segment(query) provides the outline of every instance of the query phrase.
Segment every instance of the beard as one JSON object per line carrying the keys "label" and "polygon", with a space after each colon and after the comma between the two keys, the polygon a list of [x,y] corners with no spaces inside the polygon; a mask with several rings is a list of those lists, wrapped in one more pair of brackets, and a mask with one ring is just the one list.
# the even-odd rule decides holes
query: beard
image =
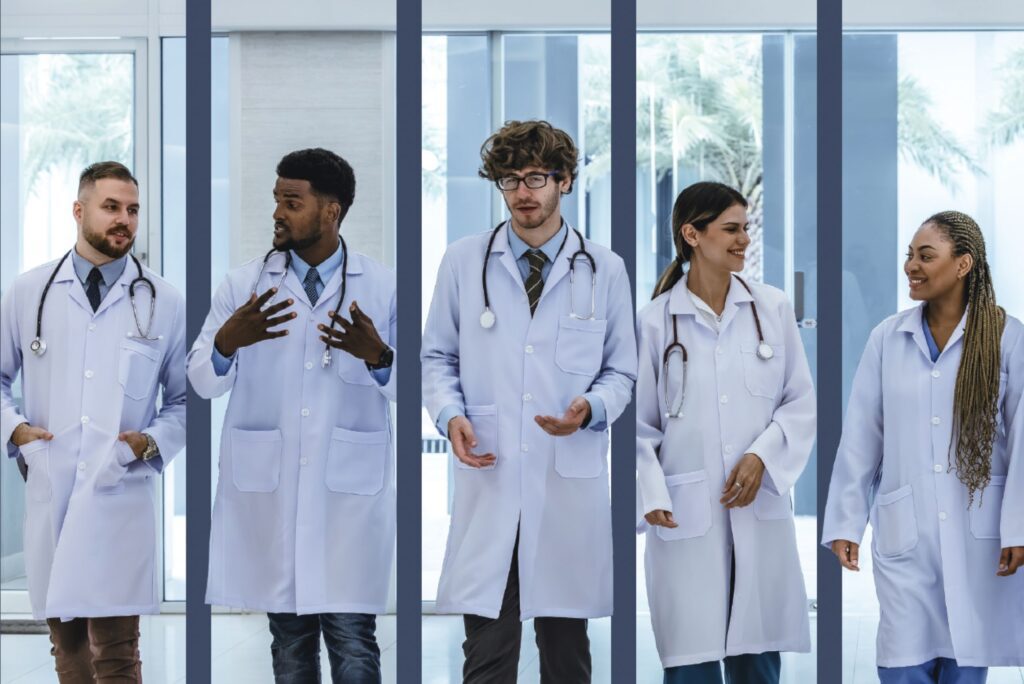
{"label": "beard", "polygon": [[[551,198],[535,203],[539,206],[532,213],[531,218],[521,218],[517,216],[517,223],[519,227],[525,230],[531,230],[540,226],[551,217],[558,206],[559,201],[559,197],[556,193]],[[515,213],[510,206],[510,211],[515,215]]]}
{"label": "beard", "polygon": [[124,247],[117,247],[107,241],[107,235],[116,231],[128,231],[128,227],[121,225],[115,226],[105,232],[94,231],[87,225],[83,224],[83,236],[88,244],[102,254],[113,259],[118,259],[126,255],[131,249],[134,243],[135,236],[131,236],[129,240]]}
{"label": "beard", "polygon": [[275,236],[273,243],[274,248],[280,251],[297,251],[305,249],[314,245],[323,237],[323,230],[316,225],[315,232],[308,235],[302,238],[297,238],[293,237],[291,231],[283,226],[279,226],[286,231],[280,238]]}

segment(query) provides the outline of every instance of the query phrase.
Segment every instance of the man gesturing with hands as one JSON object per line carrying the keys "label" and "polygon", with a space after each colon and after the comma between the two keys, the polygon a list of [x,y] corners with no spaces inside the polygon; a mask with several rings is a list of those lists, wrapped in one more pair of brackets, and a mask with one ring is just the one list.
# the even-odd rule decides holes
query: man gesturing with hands
{"label": "man gesturing with hands", "polygon": [[290,153],[279,162],[274,190],[274,250],[231,271],[214,297],[210,314],[188,358],[188,376],[199,395],[210,398],[231,391],[222,431],[218,482],[212,522],[207,602],[268,613],[275,680],[280,684],[319,681],[319,648],[321,632],[326,640],[333,682],[380,682],[380,654],[375,638],[375,615],[385,610],[395,530],[394,466],[388,402],[394,400],[396,376],[395,353],[395,280],[392,271],[347,247],[338,231],[354,200],[355,178],[350,165],[331,151],[312,149]]}

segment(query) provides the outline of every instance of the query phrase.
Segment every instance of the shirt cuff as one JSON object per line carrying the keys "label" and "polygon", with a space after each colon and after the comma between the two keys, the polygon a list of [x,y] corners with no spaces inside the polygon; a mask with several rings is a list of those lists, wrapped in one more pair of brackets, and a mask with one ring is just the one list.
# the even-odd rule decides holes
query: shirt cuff
{"label": "shirt cuff", "polygon": [[602,399],[595,393],[587,393],[582,396],[590,404],[591,410],[590,418],[584,428],[596,431],[602,431],[607,427],[606,422],[607,415],[605,406]]}
{"label": "shirt cuff", "polygon": [[215,343],[212,347],[212,355],[211,359],[214,370],[217,376],[224,377],[228,372],[235,357],[236,356],[226,357],[224,356],[217,350]]}
{"label": "shirt cuff", "polygon": [[463,410],[458,405],[452,404],[445,407],[440,413],[436,422],[436,425],[440,433],[446,438],[448,437],[447,428],[451,419],[458,416],[463,416],[464,414]]}
{"label": "shirt cuff", "polygon": [[379,386],[385,386],[389,382],[392,366],[379,369],[374,369],[370,370],[370,374]]}

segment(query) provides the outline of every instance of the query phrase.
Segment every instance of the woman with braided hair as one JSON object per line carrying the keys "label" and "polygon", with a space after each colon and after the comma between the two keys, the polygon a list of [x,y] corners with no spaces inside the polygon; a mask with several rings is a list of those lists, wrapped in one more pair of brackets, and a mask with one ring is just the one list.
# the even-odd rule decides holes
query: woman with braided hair
{"label": "woman with braided hair", "polygon": [[997,306],[981,230],[968,215],[948,210],[926,220],[913,237],[904,266],[912,298],[923,304],[886,319],[872,331],[854,380],[826,507],[822,543],[836,554],[844,568],[858,571],[859,544],[868,521],[872,523],[874,576],[881,611],[876,650],[879,678],[884,684],[938,682],[945,684],[985,682],[988,666],[1024,666],[1024,570],[1024,556],[1024,326]]}

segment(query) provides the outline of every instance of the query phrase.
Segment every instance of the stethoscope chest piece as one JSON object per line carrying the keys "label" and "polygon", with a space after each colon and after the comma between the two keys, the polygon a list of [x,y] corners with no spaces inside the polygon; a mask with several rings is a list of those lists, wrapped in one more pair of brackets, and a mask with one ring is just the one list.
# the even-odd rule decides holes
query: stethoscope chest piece
{"label": "stethoscope chest piece", "polygon": [[766,360],[770,360],[774,355],[774,349],[767,343],[762,341],[758,344],[756,352],[759,359]]}
{"label": "stethoscope chest piece", "polygon": [[47,346],[45,341],[37,337],[31,341],[29,346],[31,351],[38,356],[42,356],[46,352]]}
{"label": "stethoscope chest piece", "polygon": [[480,324],[483,329],[490,329],[496,324],[496,317],[492,310],[488,307],[480,314]]}
{"label": "stethoscope chest piece", "polygon": [[329,348],[324,350],[321,359],[321,367],[326,369],[331,365],[332,361],[332,356]]}

